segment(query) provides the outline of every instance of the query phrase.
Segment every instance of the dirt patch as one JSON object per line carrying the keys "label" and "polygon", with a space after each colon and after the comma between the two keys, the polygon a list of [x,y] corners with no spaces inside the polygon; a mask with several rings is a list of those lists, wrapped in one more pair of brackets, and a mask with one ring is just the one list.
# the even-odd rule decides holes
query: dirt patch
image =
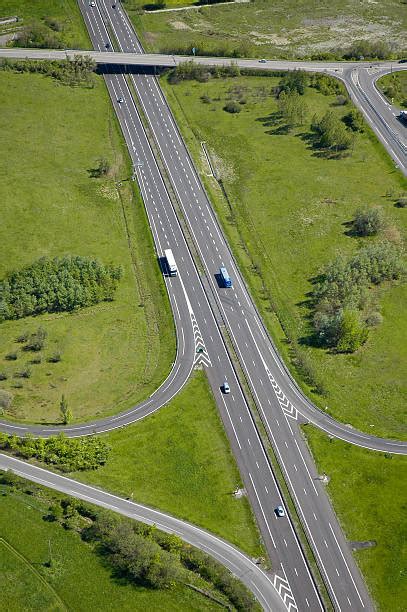
{"label": "dirt patch", "polygon": [[175,30],[192,30],[192,29],[189,25],[182,21],[171,21],[170,24]]}
{"label": "dirt patch", "polygon": [[16,34],[15,32],[7,34],[1,35],[0,36],[0,46],[3,47],[7,45],[7,43],[15,39],[16,38]]}
{"label": "dirt patch", "polygon": [[289,44],[290,42],[288,38],[274,34],[265,34],[254,31],[248,32],[253,39],[254,44],[259,45],[269,43],[275,44],[277,46],[284,46]]}

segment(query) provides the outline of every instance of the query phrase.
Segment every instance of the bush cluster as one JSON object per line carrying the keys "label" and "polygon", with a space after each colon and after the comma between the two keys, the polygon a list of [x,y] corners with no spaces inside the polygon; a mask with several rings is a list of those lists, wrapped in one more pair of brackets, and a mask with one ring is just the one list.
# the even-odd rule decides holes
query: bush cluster
{"label": "bush cluster", "polygon": [[0,433],[0,448],[11,452],[16,455],[26,459],[34,458],[47,464],[53,465],[63,472],[78,471],[96,469],[102,465],[104,465],[108,458],[110,447],[100,438],[91,436],[82,438],[68,438],[62,433],[57,436],[53,436],[45,439],[41,438],[37,439],[30,435],[23,438]]}
{"label": "bush cluster", "polygon": [[0,60],[0,70],[10,71],[22,73],[24,72],[45,74],[67,85],[73,86],[84,85],[90,87],[94,87],[93,78],[96,67],[96,63],[91,58],[79,55],[75,55],[73,59],[69,59],[57,61],[51,60],[12,60],[5,58]]}
{"label": "bush cluster", "polygon": [[0,284],[0,322],[7,319],[16,319],[37,314],[68,311],[96,304],[102,301],[113,300],[114,293],[121,275],[121,268],[110,265],[104,265],[95,259],[78,256],[65,256],[52,259],[42,258],[19,271],[11,272]]}
{"label": "bush cluster", "polygon": [[242,583],[232,576],[232,575],[227,569],[212,558],[199,550],[191,547],[184,546],[181,552],[181,559],[184,566],[200,575],[201,577],[210,582],[220,591],[227,596],[229,600],[238,611],[251,611],[254,607],[254,601],[252,596]]}
{"label": "bush cluster", "polygon": [[167,588],[186,578],[186,569],[196,573],[225,595],[237,610],[248,611],[254,609],[255,601],[252,595],[241,582],[234,578],[226,568],[204,553],[182,542],[177,536],[165,534],[156,529],[128,519],[119,519],[104,512],[99,514],[91,527],[87,529],[85,536],[87,540],[98,542],[101,550],[108,558],[112,566],[131,581],[144,583],[153,588]]}
{"label": "bush cluster", "polygon": [[[62,497],[54,492],[27,481],[11,472],[0,471],[0,484],[13,490],[35,497],[39,497],[50,504],[44,520],[58,523],[66,529],[75,530],[80,534],[83,540],[91,544],[94,550],[108,562],[114,571],[111,578],[138,584],[144,587],[161,589],[168,588],[178,583],[193,582],[190,570],[203,577],[227,597],[235,609],[248,612],[259,608],[251,593],[220,564],[204,553],[183,542],[179,537],[158,530],[155,525],[151,526],[123,517],[70,497]],[[233,607],[225,604],[228,609]]]}
{"label": "bush cluster", "polygon": [[378,285],[383,282],[404,278],[406,272],[400,247],[387,242],[383,242],[362,248],[357,254],[350,258],[339,257],[327,265],[313,291],[314,309],[314,329],[321,343],[326,346],[333,347],[340,351],[349,352],[356,350],[367,338],[367,328],[361,317],[361,312],[366,305],[369,289],[373,285]]}
{"label": "bush cluster", "polygon": [[344,151],[350,148],[353,142],[352,134],[347,130],[344,124],[338,116],[331,111],[327,111],[322,118],[314,117],[311,126],[311,128],[316,138],[315,145],[322,149],[334,150],[335,152]]}
{"label": "bush cluster", "polygon": [[317,90],[324,95],[338,95],[343,94],[344,88],[340,81],[332,76],[320,73],[314,73],[309,76],[309,85]]}
{"label": "bush cluster", "polygon": [[231,64],[228,66],[222,66],[210,67],[190,61],[186,61],[181,63],[175,68],[170,71],[168,75],[168,79],[171,84],[175,84],[185,80],[196,80],[200,82],[207,82],[212,77],[216,78],[240,76],[241,72],[237,65]]}
{"label": "bush cluster", "polygon": [[277,93],[279,94],[283,92],[287,94],[292,93],[296,93],[302,96],[305,92],[305,88],[309,81],[308,76],[304,71],[298,70],[294,70],[292,71],[288,71],[281,79],[279,83]]}

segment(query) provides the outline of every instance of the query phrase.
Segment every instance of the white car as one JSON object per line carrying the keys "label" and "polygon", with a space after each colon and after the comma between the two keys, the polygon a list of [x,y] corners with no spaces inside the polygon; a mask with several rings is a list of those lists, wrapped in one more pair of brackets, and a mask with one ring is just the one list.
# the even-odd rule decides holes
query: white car
{"label": "white car", "polygon": [[94,7],[96,6],[96,2],[92,0],[89,4],[91,6],[89,7]]}
{"label": "white car", "polygon": [[284,517],[285,515],[285,511],[283,507],[284,506],[279,505],[275,510],[276,515],[279,517]]}
{"label": "white car", "polygon": [[261,59],[260,58],[259,63],[265,63],[268,61],[265,59]]}
{"label": "white car", "polygon": [[123,103],[124,99],[123,101],[123,97],[119,97],[117,100],[118,103]]}
{"label": "white car", "polygon": [[227,381],[226,380],[223,384],[223,391],[225,394],[229,394],[230,392],[230,387]]}

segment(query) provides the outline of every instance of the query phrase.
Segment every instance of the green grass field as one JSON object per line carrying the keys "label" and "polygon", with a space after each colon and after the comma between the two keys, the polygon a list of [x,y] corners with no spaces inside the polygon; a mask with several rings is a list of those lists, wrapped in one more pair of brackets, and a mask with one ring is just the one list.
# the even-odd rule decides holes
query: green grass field
{"label": "green grass field", "polygon": [[407,489],[407,458],[400,456],[388,456],[356,447],[338,440],[329,439],[326,435],[308,425],[304,430],[317,462],[319,473],[325,472],[331,479],[327,489],[348,540],[358,542],[376,540],[377,546],[353,553],[366,579],[373,598],[378,605],[378,609],[383,611],[404,612],[407,598],[407,532],[406,511]]}
{"label": "green grass field", "polygon": [[[19,17],[19,22],[16,24],[6,24],[0,27],[0,37],[18,30],[22,26],[35,22],[44,23],[44,19],[51,18],[57,21],[61,25],[61,30],[55,34],[59,40],[64,43],[66,48],[76,48],[91,49],[90,41],[76,0],[2,0],[0,7],[0,17],[5,18],[13,16]],[[0,46],[5,46],[5,41],[0,39]]]}
{"label": "green grass field", "polygon": [[403,109],[407,109],[407,71],[401,71],[386,75],[377,81],[378,86],[391,102]]}
{"label": "green grass field", "polygon": [[[0,581],[2,609],[12,612],[72,610],[83,612],[91,610],[122,610],[126,611],[161,610],[177,611],[182,610],[219,610],[219,606],[187,587],[178,586],[170,590],[156,590],[129,584],[113,575],[111,569],[93,550],[92,546],[83,542],[76,532],[64,530],[59,524],[44,521],[43,517],[47,512],[49,504],[45,499],[20,492],[10,492],[2,486],[0,512]],[[50,549],[54,566],[48,569],[45,565],[50,557]]]}
{"label": "green grass field", "polygon": [[[94,89],[72,88],[60,85],[49,78],[36,75],[0,72],[0,89],[2,148],[0,164],[0,197],[2,204],[2,239],[0,243],[0,276],[44,256],[71,254],[97,257],[103,262],[122,265],[124,273],[113,302],[105,303],[70,314],[64,313],[4,322],[0,327],[0,372],[5,372],[9,379],[0,382],[0,389],[6,389],[15,396],[7,416],[19,420],[55,422],[59,419],[59,402],[62,394],[66,395],[75,420],[84,420],[121,410],[148,396],[167,375],[174,357],[175,337],[168,300],[157,262],[142,202],[129,178],[131,173],[126,150],[102,79],[97,77]],[[49,335],[39,364],[31,363],[39,355],[25,352],[15,340],[24,331],[35,331],[41,325]],[[100,157],[106,157],[111,164],[111,175],[102,179],[91,178],[89,171]],[[15,378],[16,373],[27,365],[32,368],[30,379]],[[60,363],[48,363],[48,358],[58,349],[63,357]],[[6,355],[17,351],[17,361],[7,361]],[[121,188],[115,187],[118,179],[124,180]]]}
{"label": "green grass field", "polygon": [[[203,178],[221,222],[258,306],[284,357],[289,363],[291,355],[286,335],[298,342],[309,334],[308,309],[301,305],[312,286],[309,280],[337,253],[349,254],[355,252],[362,240],[347,236],[344,224],[350,221],[358,207],[380,205],[389,221],[404,235],[407,224],[405,210],[395,207],[395,198],[406,189],[406,183],[370,132],[357,138],[352,155],[343,159],[327,159],[318,155],[307,143],[308,124],[283,135],[272,118],[277,105],[270,92],[279,80],[274,78],[240,77],[226,80],[214,79],[204,83],[190,81],[171,86],[163,79],[163,85],[179,125]],[[407,399],[407,330],[405,308],[407,284],[382,289],[380,302],[384,322],[372,332],[366,345],[353,355],[334,354],[309,346],[302,347],[326,390],[326,397],[317,396],[304,382],[303,387],[316,403],[339,419],[356,427],[380,434],[405,437],[407,432],[404,407]],[[308,88],[305,98],[309,107],[309,120],[314,113],[322,115],[328,108],[339,114],[346,112],[346,108],[331,106],[335,99]],[[208,168],[202,157],[200,141],[205,141],[228,194],[230,206],[226,203],[215,181],[206,177]],[[226,100],[240,95],[246,101],[240,114],[232,115],[222,110]]]}
{"label": "green grass field", "polygon": [[400,0],[386,0],[382,2],[361,2],[357,0],[331,0],[296,0],[254,0],[250,2],[225,6],[205,6],[195,10],[150,14],[145,14],[139,9],[146,3],[141,0],[126,0],[126,8],[146,49],[161,52],[167,51],[186,50],[196,47],[200,54],[213,53],[220,55],[230,55],[234,52],[253,57],[304,57],[315,54],[347,49],[357,40],[386,43],[391,40],[394,53],[407,48],[407,15]]}
{"label": "green grass field", "polygon": [[253,556],[259,556],[261,552],[258,532],[246,497],[235,499],[231,493],[240,482],[240,477],[204,373],[196,372],[184,389],[169,405],[142,421],[123,429],[109,433],[104,438],[112,447],[109,459],[105,466],[93,472],[73,474],[75,478],[147,504],[199,525],[235,544]]}

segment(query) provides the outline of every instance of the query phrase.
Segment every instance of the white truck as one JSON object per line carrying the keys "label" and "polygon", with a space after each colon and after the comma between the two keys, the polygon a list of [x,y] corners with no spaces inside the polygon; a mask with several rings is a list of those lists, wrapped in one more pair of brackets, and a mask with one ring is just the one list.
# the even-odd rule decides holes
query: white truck
{"label": "white truck", "polygon": [[166,257],[167,268],[169,276],[176,276],[177,274],[177,266],[171,249],[167,249],[164,251],[165,259]]}

